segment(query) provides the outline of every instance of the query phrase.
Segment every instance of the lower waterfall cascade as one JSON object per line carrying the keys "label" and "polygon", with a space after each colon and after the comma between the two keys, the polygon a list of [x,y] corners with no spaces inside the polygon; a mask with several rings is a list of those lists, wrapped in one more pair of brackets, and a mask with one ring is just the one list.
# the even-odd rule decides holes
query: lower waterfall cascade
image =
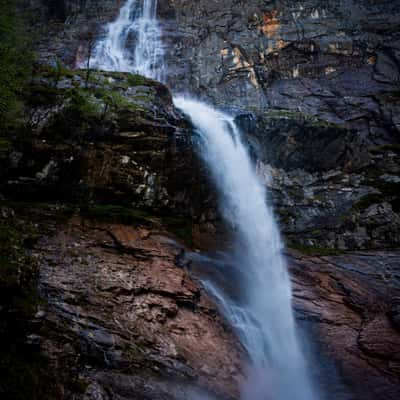
{"label": "lower waterfall cascade", "polygon": [[315,399],[309,380],[305,363],[296,338],[294,320],[291,305],[291,287],[290,280],[282,253],[283,246],[271,208],[267,207],[265,189],[257,177],[246,148],[232,117],[216,110],[205,104],[179,96],[175,101],[176,106],[189,116],[200,138],[198,147],[200,156],[208,167],[219,195],[219,207],[225,220],[235,231],[235,245],[231,260],[235,272],[234,276],[240,280],[240,301],[234,301],[225,295],[224,291],[210,281],[204,282],[205,287],[218,301],[225,316],[233,327],[250,357],[250,384],[243,389],[243,399],[287,399],[310,400]]}
{"label": "lower waterfall cascade", "polygon": [[[309,375],[306,361],[300,347],[292,307],[290,278],[282,252],[283,245],[272,209],[266,202],[267,192],[257,175],[247,150],[232,116],[218,111],[211,106],[189,98],[177,96],[174,100],[175,105],[191,119],[198,141],[198,153],[208,169],[219,196],[219,208],[225,221],[234,230],[234,249],[230,254],[232,271],[226,270],[228,277],[236,277],[240,292],[239,299],[234,299],[227,295],[222,288],[210,280],[203,280],[204,287],[217,301],[223,314],[234,330],[248,354],[249,364],[246,368],[248,381],[243,385],[241,399],[248,400],[316,400],[317,396]],[[118,18],[106,27],[106,35],[97,43],[92,67],[106,70],[138,73],[162,81],[166,78],[162,59],[164,51],[161,41],[161,32],[156,16],[157,0],[127,0],[121,9]]]}

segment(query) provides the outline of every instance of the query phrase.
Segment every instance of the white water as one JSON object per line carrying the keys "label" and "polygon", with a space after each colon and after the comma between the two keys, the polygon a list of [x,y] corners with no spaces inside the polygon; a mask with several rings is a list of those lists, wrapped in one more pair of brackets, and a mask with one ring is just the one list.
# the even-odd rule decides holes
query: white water
{"label": "white water", "polygon": [[[203,282],[205,287],[218,301],[224,314],[233,327],[249,355],[248,380],[243,390],[242,400],[315,400],[306,365],[298,344],[291,302],[291,288],[289,276],[282,253],[282,243],[271,208],[267,206],[265,189],[259,180],[232,117],[200,102],[179,97],[175,101],[176,106],[190,117],[199,137],[199,153],[208,167],[219,194],[219,206],[225,220],[235,231],[235,251],[229,256],[232,270],[226,269],[227,279],[237,279],[240,295],[233,298],[214,282],[208,280]],[[160,31],[156,16],[157,0],[127,0],[116,21],[108,25],[106,37],[97,45],[93,66],[107,70],[137,72],[163,81],[163,50]],[[134,45],[129,46],[132,36]]]}
{"label": "white water", "polygon": [[204,282],[205,286],[218,300],[225,315],[236,331],[251,359],[248,383],[243,391],[243,397],[247,400],[267,399],[282,400],[311,400],[315,398],[311,386],[306,367],[295,333],[295,326],[291,302],[291,284],[282,253],[282,243],[271,209],[265,202],[266,195],[264,186],[260,182],[232,117],[199,102],[177,97],[174,104],[190,117],[199,137],[199,153],[208,167],[219,194],[219,203],[222,214],[229,225],[234,228],[236,240],[231,262],[235,271],[230,271],[240,282],[240,300],[227,297],[223,289],[209,281]]}
{"label": "white water", "polygon": [[163,64],[164,54],[164,50],[161,40],[161,32],[156,14],[157,8],[157,0],[127,0],[123,7],[122,7],[116,20],[107,25],[105,37],[99,42],[95,48],[93,58],[91,62],[91,67],[109,71],[120,71],[137,73],[163,82],[165,73]]}

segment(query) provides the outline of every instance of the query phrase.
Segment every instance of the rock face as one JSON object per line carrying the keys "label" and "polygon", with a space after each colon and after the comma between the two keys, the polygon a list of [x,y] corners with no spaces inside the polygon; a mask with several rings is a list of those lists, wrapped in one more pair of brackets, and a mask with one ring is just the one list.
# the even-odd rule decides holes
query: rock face
{"label": "rock face", "polygon": [[[160,83],[132,74],[78,71],[42,65],[38,68],[25,96],[25,118],[12,135],[1,140],[0,164],[0,188],[2,204],[0,224],[2,268],[0,272],[0,313],[4,318],[0,327],[0,394],[6,398],[54,399],[59,398],[106,399],[110,398],[184,399],[211,394],[222,399],[238,398],[243,352],[237,341],[199,285],[179,265],[183,246],[174,244],[176,238],[191,244],[191,210],[196,208],[196,174],[189,125],[174,107],[168,89]],[[20,383],[27,380],[23,392]],[[40,294],[34,289],[37,280]]]}
{"label": "rock face", "polygon": [[291,243],[298,246],[349,249],[395,247],[399,245],[398,173],[399,123],[397,116],[400,104],[399,94],[399,8],[397,3],[383,2],[376,4],[364,1],[310,1],[297,3],[285,1],[266,2],[257,0],[245,2],[231,0],[220,2],[178,0],[173,2],[160,2],[160,15],[165,21],[165,40],[169,49],[170,84],[178,91],[188,89],[222,107],[246,109],[256,115],[251,122],[246,114],[240,118],[266,183],[273,191],[273,199],[280,215],[283,229]]}
{"label": "rock face", "polygon": [[[67,392],[67,398],[98,399],[120,398],[163,399],[187,399],[201,393],[211,392],[223,398],[236,398],[239,383],[241,351],[227,328],[218,316],[215,308],[203,292],[184,270],[178,268],[176,262],[181,250],[172,240],[157,231],[129,226],[104,224],[76,219],[72,219],[52,236],[41,240],[35,250],[40,256],[40,291],[47,304],[42,310],[41,328],[37,332],[40,347],[59,377],[65,378],[59,389]],[[81,382],[83,394],[74,393],[73,380]]]}
{"label": "rock face", "polygon": [[396,90],[399,79],[398,61],[399,17],[397,4],[387,2],[376,4],[361,0],[351,2],[338,0],[324,1],[313,0],[299,3],[280,1],[269,2],[254,0],[246,2],[231,0],[218,2],[179,0],[174,2],[162,1],[159,6],[161,18],[167,20],[166,41],[171,32],[175,33],[170,59],[172,80],[174,75],[178,77],[176,84],[182,88],[190,87],[222,105],[249,106],[264,109],[266,105],[322,116],[330,122],[359,126],[364,122],[379,114],[379,102],[372,95]]}
{"label": "rock face", "polygon": [[[289,259],[294,280],[294,301],[298,318],[306,324],[320,342],[320,350],[326,359],[333,362],[348,388],[330,386],[331,398],[340,399],[360,398],[367,399],[397,399],[400,393],[399,368],[400,331],[398,321],[398,300],[400,293],[399,276],[400,252],[382,252],[351,253],[341,256],[305,257],[293,253]],[[319,378],[322,382],[331,372]]]}
{"label": "rock face", "polygon": [[347,129],[296,113],[281,111],[268,111],[256,120],[252,119],[245,115],[238,117],[238,121],[248,135],[249,144],[258,162],[258,172],[269,189],[279,217],[280,223],[289,243],[303,248],[312,247],[323,249],[340,249],[397,248],[400,243],[399,172],[399,146],[395,144],[374,145],[361,138],[358,132]]}
{"label": "rock face", "polygon": [[83,61],[85,61],[87,50],[93,43],[94,38],[102,34],[102,27],[116,16],[123,2],[123,0],[21,0],[21,8],[29,11],[32,16],[32,24],[33,30],[38,42],[37,46],[39,53],[39,60],[47,62],[51,64],[61,61],[70,67],[74,68]]}
{"label": "rock face", "polygon": [[[382,2],[375,4],[362,0],[353,1],[335,0],[325,1],[311,0],[303,3],[228,0],[219,2],[178,0],[159,0],[158,11],[167,50],[168,82],[175,92],[188,91],[219,106],[253,113],[253,122],[248,124],[246,115],[240,117],[267,185],[271,188],[282,226],[289,242],[295,246],[340,249],[390,248],[399,245],[400,239],[398,163],[399,135],[399,8],[396,2]],[[73,67],[84,61],[91,42],[102,35],[105,22],[114,19],[121,2],[108,2],[63,0],[62,7],[55,7],[56,1],[30,1],[42,17],[48,33],[55,40],[39,40],[40,58],[53,64],[58,59]],[[206,211],[201,218],[214,229],[218,222]]]}
{"label": "rock face", "polygon": [[[84,61],[89,47],[101,34],[104,23],[114,18],[123,1],[27,0],[38,36],[39,60],[47,62],[38,68],[25,97],[23,128],[0,140],[0,372],[0,397],[16,399],[185,399],[211,395],[223,399],[237,399],[242,375],[243,350],[197,281],[187,274],[183,246],[205,248],[222,234],[214,195],[193,152],[190,124],[174,107],[167,86],[136,75],[68,69]],[[319,344],[321,366],[329,359],[340,378],[337,386],[325,381],[330,369],[317,376],[335,399],[399,399],[400,255],[391,249],[400,245],[399,84],[399,8],[397,2],[338,1],[211,1],[159,0],[159,15],[168,49],[169,84],[177,90],[186,90],[239,113],[237,119],[278,214],[288,244],[302,251],[288,255],[294,282],[294,297],[298,320]],[[337,249],[354,251],[335,255]]]}
{"label": "rock face", "polygon": [[30,132],[27,140],[21,140],[22,132],[8,142],[2,158],[2,191],[14,199],[23,198],[28,194],[33,198],[47,201],[51,199],[83,204],[98,203],[113,204],[163,210],[179,208],[179,204],[186,206],[189,200],[186,192],[192,178],[188,170],[191,160],[190,138],[186,123],[174,108],[169,92],[163,85],[136,75],[107,73],[92,73],[87,84],[86,71],[74,72],[46,67],[45,71],[40,71],[29,89],[25,127]]}

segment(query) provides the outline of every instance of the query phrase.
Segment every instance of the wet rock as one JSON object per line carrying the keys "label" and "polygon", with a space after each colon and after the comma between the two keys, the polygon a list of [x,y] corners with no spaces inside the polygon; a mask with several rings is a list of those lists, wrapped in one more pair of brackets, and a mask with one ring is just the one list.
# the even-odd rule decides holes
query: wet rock
{"label": "wet rock", "polygon": [[400,260],[398,252],[374,252],[349,253],[341,256],[320,256],[310,257],[293,254],[289,257],[294,285],[294,302],[298,317],[309,330],[314,340],[319,342],[318,350],[322,356],[334,362],[340,378],[344,381],[346,388],[338,387],[338,392],[333,392],[328,379],[329,374],[318,378],[328,389],[334,398],[343,399],[355,398],[370,399],[388,398],[393,400],[399,397],[400,361],[399,355],[400,333],[396,330],[397,300],[400,292],[399,277]]}
{"label": "wet rock", "polygon": [[[290,242],[299,246],[351,249],[394,247],[399,246],[397,194],[387,187],[400,172],[396,153],[389,159],[389,151],[381,151],[380,146],[399,146],[398,118],[400,107],[398,92],[399,57],[398,10],[392,3],[371,4],[362,0],[350,3],[334,0],[329,3],[313,0],[300,5],[282,1],[272,4],[254,0],[243,4],[236,0],[213,3],[182,0],[172,2],[158,1],[158,11],[164,42],[167,48],[168,84],[176,91],[189,91],[224,108],[239,110],[243,114],[238,120],[246,133],[254,158],[275,170],[270,177],[262,176],[274,189],[271,197],[278,210],[284,231]],[[63,1],[63,19],[47,1],[39,16],[54,39],[50,44],[47,39],[40,42],[39,52],[43,60],[51,63],[55,54],[69,66],[74,66],[85,58],[87,47],[84,34],[88,29],[99,39],[103,33],[102,24],[114,18],[119,6],[116,2],[87,2],[83,5],[73,0]],[[157,204],[170,205],[174,202],[168,194],[181,182],[170,177],[168,185],[160,184],[166,174],[155,173],[162,162],[157,154],[157,168],[144,168],[140,183],[126,171],[107,170],[105,175],[118,177],[118,193],[129,189],[136,198],[134,202],[151,207]],[[175,137],[181,143],[182,136],[174,121],[138,121],[136,115],[119,111],[121,117],[113,121],[121,127],[116,135],[121,143],[138,142],[142,148],[158,149],[153,136],[141,137],[137,131],[156,130]],[[387,208],[382,214],[382,223],[367,224],[364,217],[356,211],[359,202],[365,197],[380,192],[382,199],[373,203],[382,208],[382,203],[390,203],[396,216]],[[191,200],[197,219],[203,210],[216,207],[211,194],[191,187],[201,201]],[[101,158],[103,164],[116,164],[117,160],[106,157],[103,148],[91,154],[90,158]],[[151,90],[146,84],[127,89],[126,94],[141,91],[145,98]],[[108,128],[101,125],[92,139],[113,130],[112,124]],[[58,89],[69,87],[70,83],[63,77],[57,84]],[[107,192],[109,181],[97,190],[96,197]],[[191,178],[187,177],[177,198],[181,198]],[[217,230],[218,221],[208,220],[209,230]],[[120,78],[108,76],[113,85],[122,85]],[[77,74],[73,81],[82,86],[84,79]],[[166,91],[158,93],[165,109]],[[40,120],[46,120],[46,110],[40,110]],[[128,168],[132,162],[142,163],[136,157],[124,165]],[[274,181],[274,175],[286,175],[285,179]],[[386,229],[384,221],[393,218],[393,222]],[[41,1],[29,2],[38,9]],[[185,160],[185,170],[194,160]],[[370,150],[380,152],[380,160]],[[333,176],[328,181],[321,174]],[[376,240],[379,231],[384,239]],[[316,184],[309,184],[310,175]],[[394,176],[388,183],[386,175]],[[374,173],[380,171],[382,179]],[[153,111],[161,111],[158,105]],[[138,98],[136,104],[142,106]]]}
{"label": "wet rock", "polygon": [[[23,143],[15,138],[13,143],[20,151],[18,163],[11,157],[4,165],[0,190],[7,193],[9,198],[24,198],[28,192],[33,199],[49,199],[75,202],[83,198],[90,199],[96,203],[120,204],[127,206],[146,206],[150,208],[174,208],[176,202],[186,203],[182,210],[187,209],[190,195],[184,192],[192,179],[189,175],[193,156],[190,144],[190,131],[186,122],[173,106],[171,95],[166,87],[154,81],[132,74],[92,72],[88,87],[84,80],[77,81],[77,77],[86,77],[86,72],[61,70],[63,85],[59,87],[60,77],[56,69],[41,65],[27,95],[26,106],[29,110],[25,124],[30,131],[29,139]],[[182,168],[182,173],[176,171]]]}
{"label": "wet rock", "polygon": [[[186,393],[194,389],[210,391],[224,398],[231,398],[236,395],[241,378],[240,365],[242,354],[232,334],[219,317],[203,291],[182,269],[175,266],[175,259],[180,250],[166,238],[148,230],[142,230],[120,225],[88,225],[83,221],[73,220],[53,238],[43,238],[37,250],[47,249],[45,258],[41,261],[40,278],[40,291],[48,303],[44,325],[48,325],[42,350],[51,359],[58,359],[57,355],[68,342],[71,346],[71,350],[80,361],[74,365],[73,374],[84,374],[88,387],[84,395],[88,398],[100,398],[106,393],[122,395],[131,387],[130,399],[135,392],[143,398],[158,398],[183,399]],[[168,381],[174,382],[172,388]]]}

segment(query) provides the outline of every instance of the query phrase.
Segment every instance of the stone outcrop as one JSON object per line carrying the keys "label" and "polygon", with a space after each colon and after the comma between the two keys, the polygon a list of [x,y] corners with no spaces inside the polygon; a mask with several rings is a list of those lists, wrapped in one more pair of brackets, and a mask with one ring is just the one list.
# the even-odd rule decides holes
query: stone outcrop
{"label": "stone outcrop", "polygon": [[[189,169],[192,155],[188,125],[174,108],[169,91],[163,85],[136,75],[92,72],[88,78],[85,71],[71,71],[60,68],[40,67],[45,69],[38,72],[29,89],[26,104],[26,117],[23,128],[13,137],[4,141],[2,154],[1,191],[10,198],[25,199],[28,194],[32,199],[49,201],[49,199],[81,204],[102,203],[156,209],[161,211],[189,207],[188,187],[192,179]],[[24,140],[24,132],[30,132]]]}
{"label": "stone outcrop", "polygon": [[61,377],[66,376],[67,382],[62,382],[64,390],[72,392],[75,387],[69,382],[75,379],[84,384],[85,389],[79,398],[92,399],[102,398],[185,399],[194,397],[196,392],[213,393],[228,399],[236,396],[240,379],[241,351],[213,305],[196,282],[183,270],[177,267],[176,262],[181,250],[172,240],[160,232],[129,226],[104,224],[76,219],[70,221],[52,237],[42,239],[34,250],[41,261],[39,287],[46,304],[41,310],[41,327],[36,334],[42,350]]}
{"label": "stone outcrop", "polygon": [[255,157],[259,162],[259,171],[271,189],[284,231],[290,243],[297,246],[348,249],[395,247],[399,245],[398,173],[399,122],[397,117],[400,103],[399,94],[399,9],[397,4],[387,2],[376,4],[364,1],[317,1],[298,2],[278,1],[274,2],[256,1],[244,2],[233,0],[218,2],[181,0],[172,2],[160,2],[160,15],[164,22],[165,41],[171,51],[168,56],[170,83],[177,91],[189,89],[194,93],[222,107],[251,111],[252,115],[239,117],[246,132]]}
{"label": "stone outcrop", "polygon": [[[250,112],[255,120],[244,129],[260,165],[260,172],[271,189],[288,241],[295,246],[337,249],[360,249],[398,246],[400,226],[398,206],[398,194],[399,98],[399,10],[395,2],[372,3],[362,0],[352,1],[336,0],[324,1],[314,0],[301,3],[227,0],[218,2],[180,0],[176,1],[160,0],[157,6],[166,49],[167,82],[176,92],[183,91],[192,93],[224,108]],[[91,43],[103,35],[105,22],[114,19],[122,2],[110,2],[62,0],[62,7],[55,7],[56,1],[37,1],[30,2],[45,22],[46,37],[52,36],[51,44],[45,39],[39,41],[40,58],[54,64],[57,59],[73,67],[85,60]],[[203,214],[202,219],[215,228],[218,222]]]}
{"label": "stone outcrop", "polygon": [[247,134],[249,145],[257,162],[258,172],[269,190],[279,218],[280,224],[289,244],[305,248],[334,249],[368,249],[397,248],[400,242],[399,176],[400,172],[399,155],[400,148],[398,144],[375,145],[360,137],[359,133],[313,118],[305,118],[302,114],[280,110],[267,112],[256,120],[248,115],[239,116],[237,120]]}
{"label": "stone outcrop", "polygon": [[[2,237],[9,234],[8,245],[18,250],[19,257],[9,253],[9,268],[4,271],[7,252],[2,243],[2,268],[0,272],[1,303],[0,348],[0,391],[2,398],[81,399],[141,398],[146,399],[185,399],[210,394],[222,399],[236,399],[242,377],[241,367],[244,354],[237,341],[201,287],[179,264],[183,248],[162,224],[137,222],[126,225],[115,223],[115,216],[108,215],[110,222],[102,222],[93,216],[84,219],[77,213],[69,217],[61,204],[30,204],[29,210],[20,203],[14,203],[14,208],[3,207],[0,223]],[[33,289],[37,281],[39,294]],[[15,280],[11,274],[15,268]]]}
{"label": "stone outcrop", "polygon": [[[316,371],[317,379],[328,387],[332,398],[339,399],[361,398],[366,399],[397,399],[399,395],[400,335],[398,320],[398,303],[400,288],[398,276],[400,263],[399,252],[382,251],[350,253],[338,256],[309,257],[294,253],[289,256],[294,286],[294,300],[297,317],[319,343],[318,350],[326,361],[321,363],[327,369],[319,377]],[[325,380],[333,377],[335,367],[338,374],[335,386]]]}
{"label": "stone outcrop", "polygon": [[[0,330],[2,356],[0,390],[6,397],[22,389],[14,383],[25,381],[24,389],[30,398],[53,399],[58,397],[85,399],[139,398],[150,399],[184,399],[207,395],[221,399],[236,399],[243,372],[241,368],[245,355],[234,336],[193,275],[197,274],[184,255],[189,250],[168,231],[168,226],[154,217],[149,221],[132,221],[128,224],[116,223],[118,216],[110,211],[105,219],[95,214],[82,216],[78,211],[71,213],[67,205],[31,203],[29,208],[20,202],[2,208],[1,231],[10,237],[7,246],[18,251],[19,257],[9,254],[19,274],[14,283],[3,279],[8,275],[0,274],[2,323]],[[287,255],[293,279],[295,309],[299,326],[315,342],[309,367],[321,389],[335,399],[397,399],[399,392],[399,365],[398,350],[400,343],[399,316],[399,253],[394,251],[370,251],[331,256],[306,256],[294,251]],[[27,290],[34,269],[38,271],[39,294]],[[15,355],[7,343],[17,344]],[[8,378],[12,371],[13,381]]]}

